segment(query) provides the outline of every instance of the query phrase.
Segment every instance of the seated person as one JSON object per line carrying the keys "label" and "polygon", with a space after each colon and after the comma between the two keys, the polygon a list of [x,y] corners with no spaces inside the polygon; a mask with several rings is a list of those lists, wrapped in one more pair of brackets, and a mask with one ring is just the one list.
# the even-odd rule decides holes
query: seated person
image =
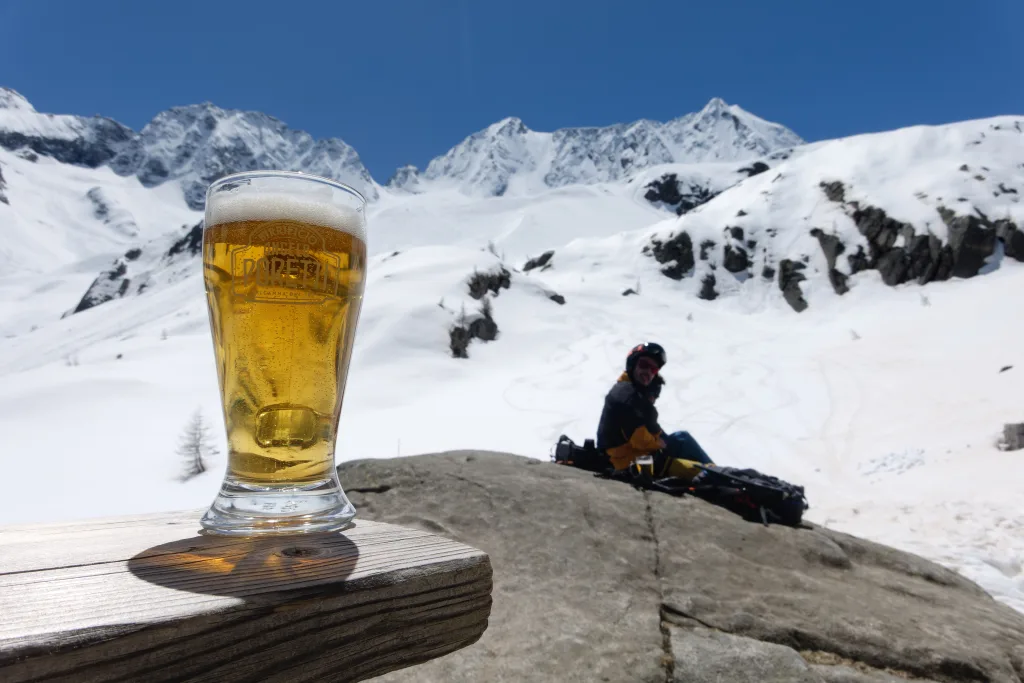
{"label": "seated person", "polygon": [[639,456],[652,455],[654,459],[654,476],[692,478],[701,471],[692,463],[713,464],[710,458],[688,432],[682,431],[665,434],[658,422],[658,412],[654,404],[665,381],[658,374],[667,361],[664,349],[656,343],[644,343],[633,348],[627,356],[625,371],[606,396],[597,434],[597,448],[605,452],[616,471],[628,468]]}

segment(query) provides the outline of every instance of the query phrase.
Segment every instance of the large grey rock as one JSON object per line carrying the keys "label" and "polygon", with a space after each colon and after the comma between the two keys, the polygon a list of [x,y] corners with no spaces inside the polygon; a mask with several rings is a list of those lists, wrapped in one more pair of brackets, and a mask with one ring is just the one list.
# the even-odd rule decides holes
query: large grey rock
{"label": "large grey rock", "polygon": [[672,679],[673,683],[707,683],[711,681],[728,681],[732,683],[822,683],[822,678],[813,672],[806,661],[792,648],[705,629],[683,629],[670,627],[669,631],[674,662]]}
{"label": "large grey rock", "polygon": [[681,231],[663,242],[653,237],[651,243],[644,247],[644,253],[651,253],[658,263],[665,266],[660,270],[666,276],[676,280],[680,280],[694,269],[695,263],[692,240],[688,232]]}
{"label": "large grey rock", "polygon": [[493,603],[489,627],[478,643],[455,654],[382,677],[381,681],[645,681],[664,682],[657,582],[654,578],[654,545],[647,525],[644,498],[628,486],[596,479],[582,471],[515,456],[464,452],[346,463],[340,468],[341,480],[362,518],[413,526],[458,539],[489,553],[494,573]]}
{"label": "large grey rock", "polygon": [[905,683],[909,680],[919,683],[935,683],[926,679],[915,678],[911,680],[904,676],[896,676],[880,671],[865,671],[842,665],[812,665],[811,669],[819,676],[823,683]]}
{"label": "large grey rock", "polygon": [[656,495],[650,497],[659,553],[666,619],[688,624],[694,620],[708,627],[804,651],[829,653],[879,669],[890,669],[914,676],[942,681],[983,681],[1017,683],[1024,672],[1024,616],[997,602],[972,582],[954,572],[917,556],[823,528],[798,529],[743,523],[736,516],[695,499],[679,499]]}
{"label": "large grey rock", "polygon": [[494,601],[489,628],[477,644],[429,663],[382,677],[387,681],[705,681],[883,682],[889,676],[939,682],[1020,683],[1024,678],[1024,616],[999,603],[965,578],[919,557],[821,528],[763,527],[699,500],[641,493],[624,484],[595,478],[583,471],[511,455],[472,451],[394,459],[350,462],[339,467],[342,480],[361,517],[424,528],[488,551],[494,568]]}

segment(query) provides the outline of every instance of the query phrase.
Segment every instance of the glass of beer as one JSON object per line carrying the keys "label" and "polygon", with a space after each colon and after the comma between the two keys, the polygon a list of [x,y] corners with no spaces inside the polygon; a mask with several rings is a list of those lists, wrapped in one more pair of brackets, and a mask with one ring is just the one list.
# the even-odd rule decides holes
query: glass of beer
{"label": "glass of beer", "polygon": [[356,190],[332,180],[295,172],[255,171],[227,176],[213,183],[207,193],[203,239],[203,271],[228,443],[227,470],[219,493],[200,523],[208,532],[227,535],[254,535],[333,531],[345,527],[356,513],[342,488],[335,465],[334,448],[366,276],[366,236],[365,199]]}

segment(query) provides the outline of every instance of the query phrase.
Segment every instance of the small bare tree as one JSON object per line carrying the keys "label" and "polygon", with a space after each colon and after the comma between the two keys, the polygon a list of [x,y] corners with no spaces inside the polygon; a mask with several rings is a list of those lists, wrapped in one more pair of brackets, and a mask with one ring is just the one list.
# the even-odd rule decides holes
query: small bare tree
{"label": "small bare tree", "polygon": [[180,481],[186,481],[206,471],[213,457],[218,453],[200,409],[197,409],[183,431],[177,452],[183,459]]}

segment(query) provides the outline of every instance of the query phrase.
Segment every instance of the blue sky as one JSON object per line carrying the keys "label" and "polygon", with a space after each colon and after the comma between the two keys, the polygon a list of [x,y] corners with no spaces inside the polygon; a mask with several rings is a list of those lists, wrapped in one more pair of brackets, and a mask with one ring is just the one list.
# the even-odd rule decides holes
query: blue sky
{"label": "blue sky", "polygon": [[20,90],[40,111],[110,116],[138,130],[163,108],[209,100],[222,107],[262,110],[318,137],[339,136],[355,147],[378,182],[385,182],[397,166],[410,162],[421,167],[469,134],[505,116],[517,115],[536,131],[650,118],[664,120],[698,109],[715,95],[814,140],[923,123],[937,123],[1002,114],[1024,114],[1024,54],[1019,44],[1024,12],[1023,0],[884,0],[669,1],[629,4],[605,0],[492,2],[451,1],[309,2],[305,0],[222,2],[0,0],[0,84]]}

